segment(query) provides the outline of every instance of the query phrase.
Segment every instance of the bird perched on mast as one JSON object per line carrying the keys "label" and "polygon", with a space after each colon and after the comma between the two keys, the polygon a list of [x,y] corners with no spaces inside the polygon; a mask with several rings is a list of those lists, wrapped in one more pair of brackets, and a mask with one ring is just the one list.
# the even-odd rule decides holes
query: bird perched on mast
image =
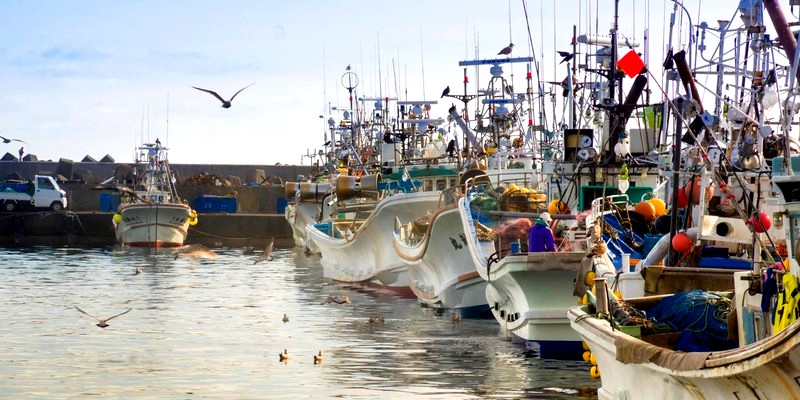
{"label": "bird perched on mast", "polygon": [[440,97],[441,98],[445,97],[445,96],[449,95],[450,91],[450,87],[448,85],[443,91]]}
{"label": "bird perched on mast", "polygon": [[506,47],[501,50],[498,54],[499,55],[509,55],[512,51],[512,49],[514,45],[515,44],[511,43]]}
{"label": "bird perched on mast", "polygon": [[214,96],[222,102],[222,107],[227,109],[231,107],[233,99],[242,91],[256,83],[254,82],[249,85],[243,88],[238,91],[228,100],[223,99],[220,95],[213,91],[197,87],[191,86],[196,89],[210,94]]}

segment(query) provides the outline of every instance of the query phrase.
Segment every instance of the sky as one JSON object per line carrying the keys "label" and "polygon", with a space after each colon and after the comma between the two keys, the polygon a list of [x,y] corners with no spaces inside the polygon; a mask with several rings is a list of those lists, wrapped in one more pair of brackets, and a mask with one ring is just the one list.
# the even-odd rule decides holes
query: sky
{"label": "sky", "polygon": [[[333,1],[159,1],[113,2],[94,0],[77,2],[4,0],[0,4],[0,136],[25,140],[25,151],[43,160],[64,158],[80,161],[86,154],[99,160],[108,153],[119,162],[133,162],[135,145],[159,139],[170,148],[171,163],[240,164],[309,164],[306,153],[322,148],[328,116],[332,107],[347,108],[348,98],[340,80],[348,64],[360,80],[356,96],[398,96],[411,100],[436,100],[447,85],[456,93],[463,93],[461,60],[495,57],[496,52],[513,41],[515,57],[531,56],[527,29],[545,81],[565,79],[566,64],[559,65],[555,50],[571,50],[572,26],[578,24],[578,33],[594,32],[607,33],[612,24],[613,0],[474,1],[460,0],[394,2],[349,0]],[[646,27],[650,33],[649,62],[656,67],[661,64],[672,3],[668,0],[620,0],[620,32],[641,41]],[[721,0],[685,0],[694,24],[732,18],[738,2]],[[226,98],[254,81],[255,85],[239,93],[230,109],[221,108],[218,100],[191,87],[210,88]],[[524,85],[525,64],[505,68],[508,78],[513,73],[517,87]],[[689,37],[686,20],[680,33],[676,26],[674,45],[679,48]],[[431,117],[445,117],[451,102],[433,104]],[[21,143],[13,142],[0,149],[16,155]],[[793,21],[787,0],[780,0],[788,20]],[[469,70],[471,86],[476,82],[474,69]],[[488,76],[488,67],[482,67],[482,80]]]}

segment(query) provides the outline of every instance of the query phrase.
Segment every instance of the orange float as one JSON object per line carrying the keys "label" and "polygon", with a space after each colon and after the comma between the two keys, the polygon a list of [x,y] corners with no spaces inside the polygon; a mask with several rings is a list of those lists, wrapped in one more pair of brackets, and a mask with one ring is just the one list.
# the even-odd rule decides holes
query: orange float
{"label": "orange float", "polygon": [[560,214],[564,214],[569,213],[569,209],[566,203],[560,200],[554,200],[549,203],[548,207],[548,211],[551,215]]}
{"label": "orange float", "polygon": [[691,250],[693,246],[693,240],[686,234],[682,232],[676,234],[672,241],[672,246],[674,250],[680,253],[685,253]]}
{"label": "orange float", "polygon": [[635,211],[640,214],[649,222],[653,222],[657,216],[656,213],[656,209],[654,205],[649,201],[640,201],[635,207]]}

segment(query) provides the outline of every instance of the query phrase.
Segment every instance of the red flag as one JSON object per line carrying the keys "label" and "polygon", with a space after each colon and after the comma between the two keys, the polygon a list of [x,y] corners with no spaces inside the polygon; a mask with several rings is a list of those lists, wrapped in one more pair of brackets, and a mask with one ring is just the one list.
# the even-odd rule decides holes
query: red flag
{"label": "red flag", "polygon": [[641,73],[645,71],[645,64],[639,56],[634,50],[631,50],[626,54],[617,62],[617,66],[621,68],[628,76],[632,78]]}

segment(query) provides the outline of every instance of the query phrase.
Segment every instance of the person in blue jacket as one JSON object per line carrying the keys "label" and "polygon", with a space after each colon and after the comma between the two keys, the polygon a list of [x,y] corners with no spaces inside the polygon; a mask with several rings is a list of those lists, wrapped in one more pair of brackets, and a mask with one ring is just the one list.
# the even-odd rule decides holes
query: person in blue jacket
{"label": "person in blue jacket", "polygon": [[543,212],[535,222],[528,233],[528,252],[556,252],[554,236],[549,224],[553,220],[548,212]]}

